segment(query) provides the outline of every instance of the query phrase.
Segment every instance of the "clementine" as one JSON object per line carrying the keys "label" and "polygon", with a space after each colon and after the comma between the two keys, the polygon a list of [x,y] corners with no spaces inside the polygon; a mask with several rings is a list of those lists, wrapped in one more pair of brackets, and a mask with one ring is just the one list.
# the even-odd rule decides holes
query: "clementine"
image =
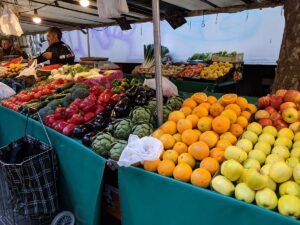
{"label": "clementine", "polygon": [[172,176],[174,168],[175,168],[175,163],[171,160],[163,160],[158,163],[158,165],[157,169],[158,173],[164,176],[170,176],[168,177]]}
{"label": "clementine", "polygon": [[163,134],[160,138],[159,140],[161,141],[163,145],[165,150],[171,149],[174,145],[175,144],[175,140],[173,136],[169,134]]}
{"label": "clementine", "polygon": [[203,107],[205,107],[208,111],[210,109],[211,105],[209,103],[205,102],[206,103],[202,103],[198,106]]}
{"label": "clementine", "polygon": [[207,101],[207,95],[203,92],[200,92],[193,94],[191,98],[199,104],[203,103]]}
{"label": "clementine", "polygon": [[164,133],[162,129],[158,129],[156,130],[152,133],[152,137],[157,138],[155,139],[159,139]]}
{"label": "clementine", "polygon": [[237,141],[236,135],[235,137],[231,132],[225,132],[227,133],[223,133],[220,137],[220,140],[228,140],[232,145],[236,143]]}
{"label": "clementine", "polygon": [[213,175],[218,171],[219,167],[219,163],[217,159],[210,157],[206,157],[208,158],[203,159],[200,164],[200,168],[204,168],[208,170],[211,174],[212,175]]}
{"label": "clementine", "polygon": [[183,153],[179,155],[178,160],[178,164],[182,163],[186,163],[192,168],[194,168],[196,162],[194,158],[193,158],[191,154],[187,153]]}
{"label": "clementine", "polygon": [[173,121],[169,121],[165,122],[165,123],[161,125],[160,129],[166,134],[174,135],[177,131],[176,127],[176,123]]}
{"label": "clementine", "polygon": [[173,173],[173,177],[177,180],[179,180],[185,182],[189,182],[190,180],[190,179],[192,172],[192,168],[186,163],[183,162],[179,164],[174,168]]}
{"label": "clementine", "polygon": [[196,142],[197,141],[199,137],[197,133],[193,130],[191,129],[187,129],[189,130],[185,130],[182,134],[182,142],[186,144],[186,145],[190,145]]}
{"label": "clementine", "polygon": [[188,148],[186,144],[182,142],[177,142],[173,147],[173,149],[179,154],[177,155],[182,155],[180,154],[184,153],[188,152]]}
{"label": "clementine", "polygon": [[223,116],[217,116],[217,117],[213,119],[212,123],[212,127],[214,131],[220,134],[225,132],[229,130],[230,126],[230,121],[227,117]]}
{"label": "clementine", "polygon": [[230,141],[228,140],[222,139],[218,141],[216,147],[220,147],[221,148],[224,150],[228,147],[232,145]]}
{"label": "clementine", "polygon": [[214,148],[210,151],[210,155],[209,156],[216,159],[219,163],[222,163],[225,159],[224,154],[224,150],[218,147],[215,148]]}
{"label": "clementine", "polygon": [[199,119],[203,117],[208,116],[208,109],[202,106],[198,106],[194,108],[192,112],[192,114],[193,114],[197,115]]}
{"label": "clementine", "polygon": [[235,102],[237,99],[237,95],[235,94],[226,94],[222,96],[221,99],[222,102],[227,105],[230,104],[235,103]]}
{"label": "clementine", "polygon": [[169,122],[170,121],[174,121],[176,124],[180,119],[184,119],[185,118],[185,114],[182,112],[178,111],[174,111],[170,113],[168,117]]}
{"label": "clementine", "polygon": [[241,113],[241,107],[240,109],[239,105],[235,104],[230,104],[226,106],[225,109],[230,109],[234,111],[237,116],[239,116]]}
{"label": "clementine", "polygon": [[192,122],[188,119],[180,119],[177,123],[177,129],[179,133],[184,133],[182,132],[188,129],[192,129],[193,127],[193,126]]}
{"label": "clementine", "polygon": [[198,141],[189,146],[188,151],[196,160],[201,160],[209,156],[209,149],[208,145],[204,142],[202,141]]}
{"label": "clementine", "polygon": [[256,113],[257,109],[255,105],[253,104],[248,104],[246,108],[247,111],[251,112],[251,114],[252,114]]}
{"label": "clementine", "polygon": [[237,119],[236,123],[240,125],[242,128],[246,128],[248,124],[248,122],[247,118],[243,116],[239,116]]}
{"label": "clementine", "polygon": [[237,115],[236,115],[235,111],[234,111],[231,109],[225,109],[221,114],[221,116],[223,116],[227,117],[230,121],[231,124],[235,123],[237,119]]}
{"label": "clementine", "polygon": [[190,115],[189,115],[185,118],[191,121],[192,123],[193,128],[197,127],[197,124],[199,119],[197,115],[194,114]]}
{"label": "clementine", "polygon": [[246,110],[248,103],[247,99],[242,97],[238,97],[236,101],[236,105],[237,103],[240,107],[242,111],[245,110]]}
{"label": "clementine", "polygon": [[177,133],[173,135],[174,138],[176,142],[180,142],[181,140],[181,134]]}
{"label": "clementine", "polygon": [[217,102],[217,98],[214,96],[208,96],[207,101],[210,105],[211,105]]}
{"label": "clementine", "polygon": [[202,133],[199,140],[204,142],[210,147],[208,148],[213,148],[217,143],[219,139],[219,135],[213,131],[204,131],[206,132]]}
{"label": "clementine", "polygon": [[192,99],[193,98],[189,98],[185,100],[184,101],[182,105],[184,108],[185,106],[190,108],[193,109],[197,106],[197,102]]}
{"label": "clementine", "polygon": [[210,117],[203,117],[201,118],[200,118],[197,124],[198,129],[202,132],[208,131],[211,130],[212,118]]}
{"label": "clementine", "polygon": [[203,168],[198,168],[192,172],[191,178],[191,182],[193,185],[201,187],[206,188],[208,187],[210,183],[212,178],[210,173],[207,169]]}
{"label": "clementine", "polygon": [[232,124],[229,131],[230,132],[237,137],[241,137],[240,136],[243,132],[243,127],[241,125],[237,124]]}
{"label": "clementine", "polygon": [[178,152],[174,150],[168,150],[164,152],[163,156],[163,160],[168,160],[166,159],[171,160],[172,160],[176,165],[178,157]]}
{"label": "clementine", "polygon": [[182,107],[179,111],[183,112],[185,116],[187,116],[191,114],[192,113],[192,109],[189,107],[186,106]]}
{"label": "clementine", "polygon": [[156,172],[157,170],[158,165],[160,161],[160,159],[158,159],[156,160],[151,161],[147,160],[144,161],[144,165],[143,165],[145,170],[153,172]]}
{"label": "clementine", "polygon": [[251,117],[251,112],[247,111],[242,111],[241,114],[241,116],[244,116],[248,121]]}
{"label": "clementine", "polygon": [[223,112],[224,108],[224,106],[218,102],[217,102],[213,104],[212,104],[209,110],[211,116],[212,115],[214,117],[218,116]]}

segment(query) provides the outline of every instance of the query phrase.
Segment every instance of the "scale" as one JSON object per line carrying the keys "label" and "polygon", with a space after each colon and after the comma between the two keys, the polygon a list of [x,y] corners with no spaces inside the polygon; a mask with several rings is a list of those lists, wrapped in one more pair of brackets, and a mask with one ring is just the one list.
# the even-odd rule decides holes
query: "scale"
{"label": "scale", "polygon": [[98,57],[83,57],[81,58],[79,63],[84,66],[87,66],[89,68],[95,68],[103,70],[115,70],[120,69],[119,66],[109,61],[108,62],[108,58]]}

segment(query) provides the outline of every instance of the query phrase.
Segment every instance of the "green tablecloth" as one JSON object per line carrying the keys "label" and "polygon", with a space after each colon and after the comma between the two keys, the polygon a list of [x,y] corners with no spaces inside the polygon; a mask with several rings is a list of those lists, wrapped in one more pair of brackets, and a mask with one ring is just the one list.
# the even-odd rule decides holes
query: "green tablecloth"
{"label": "green tablecloth", "polygon": [[191,224],[216,225],[299,225],[300,221],[296,220],[262,208],[217,193],[207,189],[199,188],[190,184],[184,183],[171,178],[167,178],[151,172],[145,171],[139,168],[130,167],[128,168],[119,168],[119,175],[118,173],[122,218],[122,225],[191,225]]}
{"label": "green tablecloth", "polygon": [[[59,185],[60,197],[61,200],[65,209],[72,211],[76,217],[76,224],[81,225],[96,225],[100,224],[100,220],[102,187],[102,180],[106,161],[95,153],[90,149],[83,146],[79,141],[66,137],[51,129],[47,129],[49,135],[54,148],[58,156],[60,169]],[[23,136],[26,122],[26,118],[22,115],[1,106],[0,107],[0,146],[3,146],[16,139]],[[46,142],[46,137],[41,125],[37,122],[29,119],[28,130],[28,134],[38,138]]]}

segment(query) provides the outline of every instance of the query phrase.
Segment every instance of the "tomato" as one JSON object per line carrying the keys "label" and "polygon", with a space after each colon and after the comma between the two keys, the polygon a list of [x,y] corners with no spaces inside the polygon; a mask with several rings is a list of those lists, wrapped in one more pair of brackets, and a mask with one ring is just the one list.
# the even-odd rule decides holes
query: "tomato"
{"label": "tomato", "polygon": [[46,88],[41,91],[42,95],[48,95],[52,93],[52,91],[50,89]]}
{"label": "tomato", "polygon": [[20,101],[23,102],[27,102],[31,100],[30,97],[30,95],[26,94],[20,96]]}
{"label": "tomato", "polygon": [[35,99],[39,99],[42,95],[42,93],[43,92],[39,91],[35,93],[34,96]]}

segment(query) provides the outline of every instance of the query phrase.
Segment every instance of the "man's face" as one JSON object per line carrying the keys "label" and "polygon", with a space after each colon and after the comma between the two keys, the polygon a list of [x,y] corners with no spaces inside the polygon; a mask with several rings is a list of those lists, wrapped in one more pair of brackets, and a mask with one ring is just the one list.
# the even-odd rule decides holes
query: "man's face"
{"label": "man's face", "polygon": [[57,34],[50,32],[47,33],[47,39],[50,46],[52,44],[58,42]]}
{"label": "man's face", "polygon": [[6,40],[2,40],[1,43],[1,47],[6,50],[7,49],[11,46],[10,45],[9,41]]}

